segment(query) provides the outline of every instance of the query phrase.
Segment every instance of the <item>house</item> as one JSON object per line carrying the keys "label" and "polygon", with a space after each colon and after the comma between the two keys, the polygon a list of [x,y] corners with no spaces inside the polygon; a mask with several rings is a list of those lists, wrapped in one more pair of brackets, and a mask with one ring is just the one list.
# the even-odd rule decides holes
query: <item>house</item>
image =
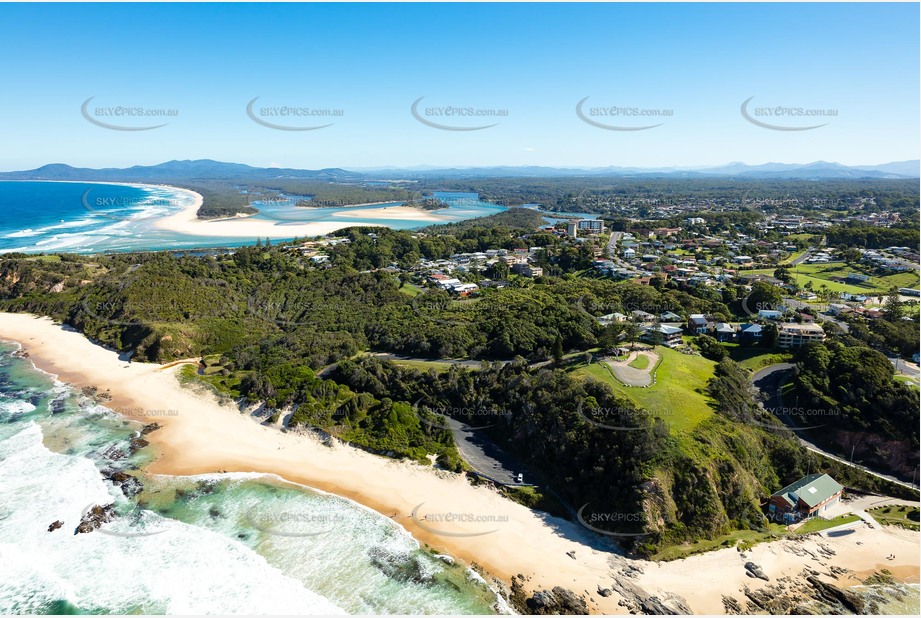
{"label": "house", "polygon": [[689,316],[687,329],[694,334],[703,334],[707,332],[709,323],[706,317],[702,314],[692,314]]}
{"label": "house", "polygon": [[623,250],[622,254],[624,258],[634,258],[636,253],[634,249],[628,247]]}
{"label": "house", "polygon": [[827,474],[810,474],[772,494],[769,501],[768,511],[768,517],[774,521],[790,524],[822,514],[838,503],[843,493],[843,487]]}
{"label": "house", "polygon": [[543,276],[543,268],[536,266],[532,266],[526,263],[518,263],[511,266],[512,273],[513,272],[530,278]]}
{"label": "house", "polygon": [[616,312],[604,315],[598,317],[597,320],[602,326],[606,326],[612,323],[617,322],[622,322],[626,321],[627,317],[625,314]]}
{"label": "house", "polygon": [[820,325],[813,323],[805,323],[801,324],[793,323],[784,323],[779,326],[777,343],[778,347],[785,349],[795,347],[799,347],[811,341],[821,341],[825,339],[825,333],[823,329]]}
{"label": "house", "polygon": [[673,312],[669,311],[666,311],[659,315],[661,321],[666,322],[670,322],[681,321],[681,316]]}
{"label": "house", "polygon": [[849,273],[845,279],[847,282],[854,283],[860,283],[868,281],[871,278],[867,275],[860,274],[854,273]]}
{"label": "house", "polygon": [[780,320],[783,316],[783,312],[778,310],[767,310],[763,309],[758,311],[758,316],[765,319],[772,320]]}
{"label": "house", "polygon": [[723,342],[731,341],[735,339],[737,332],[737,328],[731,324],[725,323],[717,323],[714,332],[714,336],[718,341]]}
{"label": "house", "polygon": [[753,263],[753,257],[745,255],[740,255],[732,258],[733,262],[737,264],[749,264]]}
{"label": "house", "polygon": [[653,314],[640,310],[635,310],[630,312],[634,320],[638,322],[651,322],[655,320],[655,316]]}
{"label": "house", "polygon": [[674,347],[682,343],[681,335],[683,329],[663,324],[652,326],[644,326],[639,340],[651,343],[660,343],[668,347]]}
{"label": "house", "polygon": [[449,290],[463,297],[467,296],[473,292],[477,291],[479,288],[476,284],[470,283],[457,283],[451,286]]}
{"label": "house", "polygon": [[742,324],[738,334],[740,343],[755,343],[760,342],[763,336],[763,329],[761,325],[755,324]]}
{"label": "house", "polygon": [[436,281],[436,286],[441,289],[445,290],[452,289],[456,285],[463,284],[460,280],[456,278],[444,278]]}

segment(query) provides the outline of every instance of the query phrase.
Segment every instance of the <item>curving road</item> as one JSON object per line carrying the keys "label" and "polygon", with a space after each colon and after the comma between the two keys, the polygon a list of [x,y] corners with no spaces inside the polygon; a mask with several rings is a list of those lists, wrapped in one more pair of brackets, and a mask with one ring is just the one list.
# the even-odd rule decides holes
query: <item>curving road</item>
{"label": "curving road", "polygon": [[[826,450],[808,438],[808,430],[798,429],[792,422],[788,414],[783,412],[784,407],[781,395],[782,386],[788,380],[795,365],[791,363],[779,363],[764,368],[754,373],[751,378],[754,388],[761,392],[764,401],[763,406],[784,423],[806,449],[822,455],[848,466],[859,469],[870,475],[881,478],[910,489],[914,489],[915,485],[901,480],[893,476],[876,471],[862,465],[853,463],[842,457]],[[776,414],[775,410],[780,410],[781,414]]]}

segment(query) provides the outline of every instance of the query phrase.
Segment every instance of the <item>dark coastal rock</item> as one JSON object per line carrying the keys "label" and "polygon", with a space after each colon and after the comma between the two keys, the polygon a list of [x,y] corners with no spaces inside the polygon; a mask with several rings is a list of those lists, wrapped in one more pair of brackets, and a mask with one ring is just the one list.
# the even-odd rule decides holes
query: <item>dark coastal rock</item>
{"label": "dark coastal rock", "polygon": [[815,589],[821,600],[834,604],[841,604],[849,613],[858,614],[866,614],[866,604],[861,598],[852,592],[841,589],[831,584],[826,583],[813,576],[808,576],[806,579]]}
{"label": "dark coastal rock", "polygon": [[428,584],[433,581],[433,575],[427,572],[418,557],[409,552],[392,552],[384,548],[375,546],[368,551],[371,563],[389,577],[398,581]]}
{"label": "dark coastal rock", "polygon": [[103,452],[102,456],[110,460],[118,460],[126,457],[126,453],[119,448],[113,445]]}
{"label": "dark coastal rock", "polygon": [[98,388],[94,386],[86,386],[81,389],[82,394],[87,397],[94,398],[98,392]]}
{"label": "dark coastal rock", "polygon": [[114,510],[114,503],[104,506],[95,505],[84,513],[79,524],[75,530],[74,534],[87,533],[93,532],[99,528],[105,523],[112,521],[117,517]]}
{"label": "dark coastal rock", "polygon": [[535,592],[526,602],[528,612],[533,615],[588,615],[588,607],[584,599],[569,590],[556,586],[551,591],[541,590]]}
{"label": "dark coastal rock", "polygon": [[49,525],[47,530],[48,532],[52,532],[62,527],[64,522],[60,520],[56,520],[56,521]]}
{"label": "dark coastal rock", "polygon": [[145,425],[140,432],[140,436],[144,436],[148,434],[161,428],[161,424],[155,422]]}
{"label": "dark coastal rock", "polygon": [[600,596],[604,597],[608,597],[612,595],[612,590],[604,588],[602,588],[599,586],[597,590],[597,592]]}
{"label": "dark coastal rock", "polygon": [[764,572],[761,567],[756,564],[752,562],[746,562],[745,565],[746,573],[749,577],[761,579],[765,581],[770,581],[770,579]]}
{"label": "dark coastal rock", "polygon": [[641,609],[643,614],[650,615],[675,615],[682,612],[677,612],[666,604],[656,596],[650,596],[641,602]]}
{"label": "dark coastal rock", "polygon": [[121,489],[125,496],[130,498],[135,496],[143,491],[143,484],[138,478],[122,471],[106,469],[101,472],[104,478],[110,481]]}
{"label": "dark coastal rock", "polygon": [[66,403],[64,399],[53,399],[49,404],[49,410],[52,415],[60,413],[64,411],[66,407]]}
{"label": "dark coastal rock", "polygon": [[742,608],[739,602],[732,596],[722,595],[722,600],[725,612],[729,615],[741,615],[743,612]]}
{"label": "dark coastal rock", "polygon": [[141,449],[149,445],[149,442],[145,439],[139,436],[136,436],[130,440],[129,445],[129,451],[132,455]]}

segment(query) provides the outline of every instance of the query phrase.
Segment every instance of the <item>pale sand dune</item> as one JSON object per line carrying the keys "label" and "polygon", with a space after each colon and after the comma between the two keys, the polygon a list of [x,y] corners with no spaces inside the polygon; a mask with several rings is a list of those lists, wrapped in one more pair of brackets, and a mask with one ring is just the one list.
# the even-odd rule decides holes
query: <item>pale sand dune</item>
{"label": "pale sand dune", "polygon": [[[0,313],[0,337],[20,342],[36,366],[76,386],[94,386],[113,395],[109,407],[145,422],[159,422],[163,427],[147,436],[160,454],[149,470],[154,473],[182,475],[217,472],[264,472],[355,500],[397,521],[419,540],[469,563],[475,562],[506,584],[517,573],[530,577],[528,589],[562,586],[587,597],[592,613],[626,614],[617,594],[602,598],[596,589],[609,587],[622,566],[633,563],[646,571],[635,582],[652,594],[674,593],[686,598],[696,613],[723,613],[721,593],[740,598],[742,585],[758,588],[762,582],[745,577],[743,565],[748,558],[761,565],[773,580],[783,575],[798,576],[806,565],[825,573],[827,569],[807,555],[796,555],[783,548],[789,541],[758,545],[744,558],[733,548],[668,563],[633,561],[588,546],[595,541],[579,527],[563,520],[540,516],[484,487],[471,487],[464,476],[376,456],[342,445],[327,448],[313,438],[263,427],[231,407],[223,407],[212,398],[181,387],[175,377],[176,366],[160,372],[160,365],[121,362],[116,353],[93,344],[77,332],[63,329],[46,318]],[[819,539],[838,553],[826,562],[862,573],[885,567],[909,581],[918,582],[918,533],[890,530],[867,530],[862,528],[849,536]],[[491,517],[490,523],[438,523],[423,516],[451,513]],[[145,416],[144,411],[177,411],[173,415]],[[485,533],[478,536],[452,536],[438,533]],[[884,559],[890,552],[898,556],[897,562]],[[811,538],[799,544],[808,547],[817,542]],[[418,507],[419,519],[410,517]]]}
{"label": "pale sand dune", "polygon": [[194,196],[194,202],[179,212],[156,221],[153,225],[159,229],[190,235],[213,237],[242,237],[285,238],[322,236],[344,228],[358,225],[379,226],[383,224],[365,222],[360,219],[395,219],[434,223],[443,222],[445,218],[411,207],[395,206],[384,208],[363,209],[336,213],[332,217],[346,220],[341,222],[336,220],[296,223],[261,220],[246,216],[214,220],[202,220],[197,217],[197,212],[203,201],[202,195],[189,190],[174,188],[175,190]]}

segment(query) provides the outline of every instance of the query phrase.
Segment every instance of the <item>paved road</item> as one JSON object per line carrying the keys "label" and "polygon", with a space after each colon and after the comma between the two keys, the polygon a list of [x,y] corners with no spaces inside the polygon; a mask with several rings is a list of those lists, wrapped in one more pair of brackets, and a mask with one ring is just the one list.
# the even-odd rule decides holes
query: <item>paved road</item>
{"label": "paved road", "polygon": [[918,365],[907,362],[903,359],[897,356],[887,356],[887,357],[893,365],[897,373],[918,379],[921,372]]}
{"label": "paved road", "polygon": [[[413,357],[381,352],[372,352],[368,355],[374,356],[382,360],[397,361],[436,362],[454,365],[474,369],[479,369],[483,361],[478,360],[460,359],[452,359]],[[496,361],[488,361],[495,363],[506,364],[512,361],[508,360],[500,360]]]}
{"label": "paved road", "polygon": [[790,264],[794,266],[798,265],[802,263],[812,255],[813,249],[811,248],[806,250],[803,254],[794,259]]}
{"label": "paved road", "polygon": [[632,265],[622,260],[622,258],[618,255],[617,244],[623,236],[625,232],[612,232],[608,243],[606,249],[609,259],[619,268],[627,269],[632,275],[638,275],[639,271]]}
{"label": "paved road", "polygon": [[[753,374],[752,379],[753,386],[763,394],[765,400],[764,407],[770,411],[781,410],[775,416],[784,422],[788,429],[794,433],[799,441],[806,449],[820,454],[848,466],[859,469],[873,476],[887,480],[907,488],[914,489],[915,485],[901,480],[893,476],[875,471],[865,466],[853,463],[838,455],[830,452],[812,441],[809,436],[810,431],[796,428],[792,423],[789,415],[782,412],[784,407],[781,395],[781,388],[789,377],[794,365],[790,363],[778,363],[764,368]],[[820,427],[812,431],[821,431]]]}
{"label": "paved road", "polygon": [[618,232],[612,231],[607,247],[607,252],[608,256],[614,258],[617,254],[617,244],[623,236],[624,232]]}
{"label": "paved road", "polygon": [[[527,486],[533,484],[533,477],[522,465],[491,441],[484,433],[482,429],[476,429],[466,424],[449,417],[445,417],[447,424],[451,431],[461,456],[468,465],[475,471],[497,482],[511,486]],[[523,482],[518,484],[517,477],[519,473],[523,473]]]}

